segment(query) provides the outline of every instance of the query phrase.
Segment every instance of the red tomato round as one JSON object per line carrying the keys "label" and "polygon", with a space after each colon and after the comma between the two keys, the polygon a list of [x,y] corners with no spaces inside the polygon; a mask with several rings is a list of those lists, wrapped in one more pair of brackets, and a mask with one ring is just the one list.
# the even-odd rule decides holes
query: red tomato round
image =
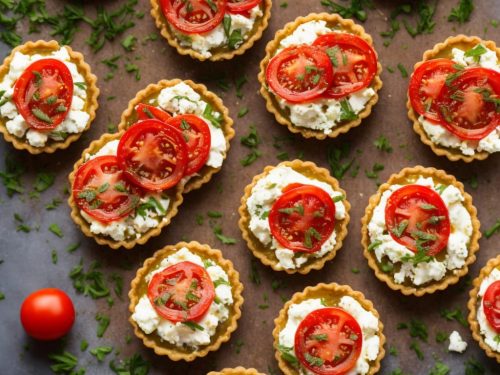
{"label": "red tomato round", "polygon": [[389,198],[385,210],[385,219],[388,231],[395,241],[405,246],[416,253],[419,249],[424,250],[427,255],[434,256],[443,250],[447,245],[450,232],[450,223],[448,209],[438,193],[428,187],[420,185],[406,185],[393,192]]}
{"label": "red tomato round", "polygon": [[183,176],[188,162],[187,146],[181,134],[177,129],[158,120],[143,120],[131,127],[125,132],[120,140],[117,152],[119,165],[124,172],[126,177],[135,184],[151,191],[159,191],[168,189],[177,184]]}
{"label": "red tomato round", "polygon": [[161,0],[161,5],[163,13],[168,22],[176,29],[187,34],[197,34],[206,33],[212,30],[222,22],[226,10],[227,0],[165,0]]}
{"label": "red tomato round", "polygon": [[331,197],[323,190],[317,187],[310,185],[299,185],[293,184],[294,188],[285,187],[284,192],[275,202],[272,207],[268,219],[272,234],[281,245],[291,250],[310,253],[318,251],[322,245],[331,235],[335,226],[335,206]]}
{"label": "red tomato round", "polygon": [[269,86],[275,94],[287,101],[294,103],[299,103],[313,99],[325,92],[333,81],[333,77],[332,64],[327,54],[318,47],[306,45],[294,46],[285,49],[271,59],[266,70],[266,78]]}
{"label": "red tomato round", "polygon": [[342,309],[334,307],[329,307],[316,310],[310,313],[300,322],[295,335],[295,352],[298,359],[303,366],[315,374],[328,375],[344,375],[354,367],[361,352],[363,340],[362,331],[356,319]]}
{"label": "red tomato round", "polygon": [[355,35],[343,33],[330,33],[318,37],[313,44],[326,52],[332,62],[333,68],[333,80],[329,88],[323,95],[329,98],[340,98],[369,86],[375,75],[377,70],[377,56],[373,48],[365,41],[361,38]]}
{"label": "red tomato round", "polygon": [[500,100],[500,73],[490,69],[477,67],[466,69],[454,80],[448,85],[443,85],[436,102],[440,121],[444,127],[461,139],[470,140],[480,140],[486,136],[500,125],[500,113],[497,109],[496,101]]}
{"label": "red tomato round", "polygon": [[157,119],[165,123],[172,117],[169,113],[157,107],[143,103],[139,103],[135,109],[137,113],[138,119],[139,120]]}
{"label": "red tomato round", "polygon": [[96,157],[83,164],[76,172],[75,179],[72,190],[74,200],[79,208],[95,219],[105,223],[115,221],[127,216],[134,210],[139,201],[140,189],[130,184],[119,166],[117,157],[112,155]]}
{"label": "red tomato round", "polygon": [[70,72],[68,68],[62,61],[55,59],[48,58],[36,61],[29,66],[17,80],[14,87],[13,100],[19,113],[20,113],[31,128],[41,131],[49,131],[55,128],[66,118],[67,114],[71,107],[73,92],[73,80]]}
{"label": "red tomato round", "polygon": [[192,175],[199,171],[206,163],[209,157],[211,142],[211,135],[209,127],[207,123],[199,117],[194,115],[187,114],[185,115],[179,115],[170,119],[167,123],[180,131],[187,145],[189,161],[186,168],[185,175],[188,176]]}
{"label": "red tomato round", "polygon": [[261,0],[228,0],[227,5],[227,9],[230,13],[237,14],[245,14],[245,15],[253,8],[258,5],[263,1]]}
{"label": "red tomato round", "polygon": [[155,274],[150,281],[148,288],[148,297],[152,305],[160,316],[174,323],[190,321],[199,321],[207,312],[215,297],[215,289],[212,281],[206,270],[202,267],[189,261],[185,261],[168,267],[162,271]]}
{"label": "red tomato round", "polygon": [[20,316],[21,322],[27,334],[36,339],[41,340],[54,340],[60,338],[69,332],[75,320],[75,312],[73,304],[70,298],[64,291],[54,288],[46,288],[34,292],[27,297],[22,304],[20,312]]}
{"label": "red tomato round", "polygon": [[492,283],[488,288],[485,293],[483,297],[483,306],[484,312],[489,323],[496,332],[500,334],[500,280]]}
{"label": "red tomato round", "polygon": [[438,97],[439,93],[445,82],[447,76],[456,72],[455,63],[448,59],[441,58],[426,61],[421,64],[413,73],[410,79],[409,88],[409,96],[412,107],[417,113],[424,116],[428,119],[437,122],[440,120],[438,115],[435,101]]}

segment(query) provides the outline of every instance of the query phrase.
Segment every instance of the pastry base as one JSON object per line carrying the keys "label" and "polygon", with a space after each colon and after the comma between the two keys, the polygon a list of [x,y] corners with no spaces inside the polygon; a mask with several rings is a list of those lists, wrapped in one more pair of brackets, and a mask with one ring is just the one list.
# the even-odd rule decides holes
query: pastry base
{"label": "pastry base", "polygon": [[249,368],[247,369],[240,366],[239,366],[235,368],[226,368],[219,371],[212,371],[207,374],[208,375],[263,375],[265,374],[259,372],[254,368]]}

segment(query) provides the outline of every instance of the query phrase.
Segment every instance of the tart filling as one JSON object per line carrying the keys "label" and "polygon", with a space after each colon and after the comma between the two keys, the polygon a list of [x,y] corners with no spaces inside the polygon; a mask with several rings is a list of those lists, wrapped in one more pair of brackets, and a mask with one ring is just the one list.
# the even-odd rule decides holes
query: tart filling
{"label": "tart filling", "polygon": [[[479,330],[484,339],[485,344],[489,346],[495,353],[500,353],[500,329],[496,329],[492,325],[485,312],[485,303],[492,303],[491,300],[485,302],[485,295],[490,288],[495,283],[500,283],[500,268],[494,268],[489,275],[482,280],[478,293],[478,298],[477,321],[479,325]],[[496,299],[496,310],[497,308],[496,316],[497,326],[500,321],[500,315],[498,312],[500,293],[497,288],[497,293],[493,295]],[[490,316],[495,320],[495,311]],[[493,301],[493,308],[495,308],[494,299]]]}

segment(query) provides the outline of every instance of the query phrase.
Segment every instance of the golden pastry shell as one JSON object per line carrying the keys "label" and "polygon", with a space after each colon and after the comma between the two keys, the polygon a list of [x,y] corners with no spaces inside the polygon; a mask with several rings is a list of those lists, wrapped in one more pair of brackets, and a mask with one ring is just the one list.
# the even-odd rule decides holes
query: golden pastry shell
{"label": "golden pastry shell", "polygon": [[259,372],[254,368],[244,368],[240,366],[239,366],[235,368],[225,368],[219,371],[212,371],[207,374],[208,375],[263,375],[265,374]]}

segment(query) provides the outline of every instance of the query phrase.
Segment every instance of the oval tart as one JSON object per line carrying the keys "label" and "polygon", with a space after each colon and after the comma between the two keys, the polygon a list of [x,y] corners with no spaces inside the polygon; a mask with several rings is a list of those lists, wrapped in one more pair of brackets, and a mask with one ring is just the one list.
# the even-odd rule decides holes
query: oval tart
{"label": "oval tart", "polygon": [[212,371],[207,374],[208,375],[264,375],[263,373],[259,372],[254,368],[244,368],[240,366],[239,366],[235,368],[226,368],[219,371]]}

